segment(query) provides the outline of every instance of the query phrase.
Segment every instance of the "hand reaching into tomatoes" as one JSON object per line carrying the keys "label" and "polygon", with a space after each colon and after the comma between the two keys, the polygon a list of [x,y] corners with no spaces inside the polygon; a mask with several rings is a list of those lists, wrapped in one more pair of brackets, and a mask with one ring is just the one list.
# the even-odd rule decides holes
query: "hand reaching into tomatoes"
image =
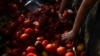
{"label": "hand reaching into tomatoes", "polygon": [[62,41],[65,41],[63,42],[68,43],[70,41],[74,41],[76,38],[76,34],[72,31],[68,31],[70,32],[64,32],[62,35]]}
{"label": "hand reaching into tomatoes", "polygon": [[60,20],[61,22],[63,18],[61,13],[58,13],[58,16]]}

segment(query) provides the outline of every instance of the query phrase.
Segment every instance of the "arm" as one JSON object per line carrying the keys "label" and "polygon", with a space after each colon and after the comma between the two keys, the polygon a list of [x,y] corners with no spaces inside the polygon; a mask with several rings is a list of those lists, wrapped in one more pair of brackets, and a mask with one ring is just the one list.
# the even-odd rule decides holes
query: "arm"
{"label": "arm", "polygon": [[73,28],[72,27],[72,31],[75,33],[78,33],[78,31],[81,25],[85,19],[88,13],[93,6],[96,2],[98,0],[83,0],[81,5],[76,16]]}

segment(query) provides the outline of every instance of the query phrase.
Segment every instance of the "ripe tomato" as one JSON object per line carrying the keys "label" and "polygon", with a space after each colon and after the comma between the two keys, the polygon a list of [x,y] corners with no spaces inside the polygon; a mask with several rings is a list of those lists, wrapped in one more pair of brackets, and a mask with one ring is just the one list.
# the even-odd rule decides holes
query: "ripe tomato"
{"label": "ripe tomato", "polygon": [[44,47],[49,43],[48,40],[43,40],[42,43],[43,47]]}
{"label": "ripe tomato", "polygon": [[72,52],[68,52],[64,55],[67,56],[74,56],[74,53]]}
{"label": "ripe tomato", "polygon": [[26,48],[26,52],[29,53],[36,53],[36,48],[33,46],[29,46]]}
{"label": "ripe tomato", "polygon": [[29,20],[25,20],[24,23],[25,26],[30,26],[31,24],[31,20],[27,19]]}
{"label": "ripe tomato", "polygon": [[43,37],[41,36],[39,37],[37,37],[37,41],[43,41]]}
{"label": "ripe tomato", "polygon": [[20,30],[19,32],[18,30],[15,34],[16,37],[19,37],[21,34]]}
{"label": "ripe tomato", "polygon": [[86,51],[82,51],[80,55],[81,56],[86,56]]}
{"label": "ripe tomato", "polygon": [[33,29],[31,28],[26,28],[24,31],[24,33],[29,34],[33,33]]}
{"label": "ripe tomato", "polygon": [[24,35],[23,33],[20,37],[20,40],[28,40],[26,39],[30,36],[29,35],[24,33]]}
{"label": "ripe tomato", "polygon": [[66,45],[67,48],[72,48],[73,46],[73,44],[69,43],[67,44]]}
{"label": "ripe tomato", "polygon": [[38,56],[36,54],[32,53],[28,53],[27,56]]}
{"label": "ripe tomato", "polygon": [[12,30],[16,29],[17,25],[18,25],[17,22],[12,22],[9,26],[8,28]]}
{"label": "ripe tomato", "polygon": [[22,56],[26,56],[26,52],[22,52]]}
{"label": "ripe tomato", "polygon": [[62,15],[63,18],[65,19],[68,14],[68,11],[66,10],[64,10],[64,13]]}
{"label": "ripe tomato", "polygon": [[24,21],[25,17],[25,16],[26,15],[22,14],[17,18],[17,22],[22,23]]}
{"label": "ripe tomato", "polygon": [[17,4],[12,4],[12,8],[15,10],[18,10],[18,8]]}
{"label": "ripe tomato", "polygon": [[61,34],[56,34],[55,37],[57,39],[61,39]]}
{"label": "ripe tomato", "polygon": [[35,21],[34,20],[33,25],[38,26],[40,25],[39,21]]}
{"label": "ripe tomato", "polygon": [[45,48],[48,52],[53,53],[56,51],[56,46],[52,44],[47,44]]}
{"label": "ripe tomato", "polygon": [[59,46],[56,51],[57,51],[57,54],[60,55],[64,55],[66,51],[65,47],[61,46]]}

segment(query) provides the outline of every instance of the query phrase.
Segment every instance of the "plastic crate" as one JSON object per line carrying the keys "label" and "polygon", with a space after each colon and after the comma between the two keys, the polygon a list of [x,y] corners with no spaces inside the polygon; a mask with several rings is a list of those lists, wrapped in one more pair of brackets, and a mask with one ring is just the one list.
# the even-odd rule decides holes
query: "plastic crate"
{"label": "plastic crate", "polygon": [[29,0],[25,5],[26,8],[31,11],[35,11],[43,5],[44,4],[42,4],[37,1],[33,0]]}

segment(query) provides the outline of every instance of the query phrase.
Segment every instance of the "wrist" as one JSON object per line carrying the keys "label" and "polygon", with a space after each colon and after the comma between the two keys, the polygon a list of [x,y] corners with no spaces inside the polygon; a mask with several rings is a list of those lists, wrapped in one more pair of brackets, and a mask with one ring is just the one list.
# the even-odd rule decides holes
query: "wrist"
{"label": "wrist", "polygon": [[71,31],[75,34],[79,33],[78,32],[78,30],[72,29]]}

